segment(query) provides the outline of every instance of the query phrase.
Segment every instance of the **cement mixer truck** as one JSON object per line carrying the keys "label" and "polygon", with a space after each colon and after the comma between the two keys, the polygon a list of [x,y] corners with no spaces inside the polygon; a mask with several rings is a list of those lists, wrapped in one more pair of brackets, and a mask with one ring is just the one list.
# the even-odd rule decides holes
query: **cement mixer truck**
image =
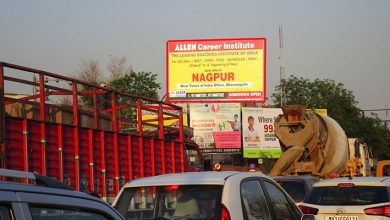
{"label": "cement mixer truck", "polygon": [[359,142],[349,140],[340,125],[333,119],[325,115],[320,115],[311,110],[307,110],[304,106],[296,105],[282,107],[283,114],[278,116],[274,123],[275,133],[279,140],[283,151],[282,155],[277,161],[269,174],[270,176],[287,175],[311,175],[326,178],[331,175],[336,176],[358,176],[369,175],[369,172],[362,172],[368,169],[369,164],[364,161],[372,158],[372,154],[368,155],[366,150],[359,151],[361,145],[367,147]]}

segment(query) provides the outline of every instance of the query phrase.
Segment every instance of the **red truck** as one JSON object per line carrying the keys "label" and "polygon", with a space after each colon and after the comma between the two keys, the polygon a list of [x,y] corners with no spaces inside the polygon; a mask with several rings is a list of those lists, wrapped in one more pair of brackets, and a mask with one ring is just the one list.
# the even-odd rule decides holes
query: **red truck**
{"label": "red truck", "polygon": [[[203,167],[203,158],[197,144],[191,141],[187,137],[183,123],[183,113],[181,107],[157,100],[119,92],[105,87],[95,85],[75,79],[44,71],[3,62],[0,65],[0,152],[0,168],[4,168],[25,171],[35,172],[55,178],[68,184],[77,190],[94,192],[105,198],[114,197],[125,183],[133,179],[147,176],[188,171],[201,171]],[[142,117],[148,114],[148,118]]]}

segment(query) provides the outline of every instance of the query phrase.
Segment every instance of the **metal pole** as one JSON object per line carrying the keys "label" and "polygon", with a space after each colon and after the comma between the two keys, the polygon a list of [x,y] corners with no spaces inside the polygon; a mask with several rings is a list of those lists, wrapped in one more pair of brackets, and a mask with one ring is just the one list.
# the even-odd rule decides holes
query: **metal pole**
{"label": "metal pole", "polygon": [[74,151],[75,173],[75,189],[78,190],[80,189],[80,184],[79,186],[80,181],[79,158],[79,129],[78,105],[77,86],[77,85],[74,81],[73,84],[72,88],[73,104],[73,131],[74,137],[73,135]]}
{"label": "metal pole", "polygon": [[137,98],[137,113],[138,125],[139,143],[139,152],[140,168],[140,172],[141,178],[144,177],[144,167],[143,150],[143,139],[144,141],[143,135],[142,118],[142,114],[141,99],[139,98]]}
{"label": "metal pole", "polygon": [[112,121],[112,127],[114,134],[113,133],[114,143],[114,169],[115,180],[114,187],[115,193],[118,193],[119,191],[119,164],[118,145],[118,137],[117,118],[116,105],[115,101],[116,97],[114,92],[112,92],[111,95]]}
{"label": "metal pole", "polygon": [[132,138],[130,134],[128,134],[127,137],[127,153],[128,159],[127,163],[128,167],[128,181],[133,180],[133,176],[132,159],[133,159],[132,156]]}
{"label": "metal pole", "polygon": [[5,141],[6,143],[5,136],[5,124],[4,97],[4,67],[2,63],[0,66],[0,106],[1,104],[0,113],[0,168],[5,168],[6,152]]}
{"label": "metal pole", "polygon": [[93,91],[93,97],[94,113],[94,126],[93,124],[94,129],[98,129],[98,106],[97,97],[96,88],[94,88]]}
{"label": "metal pole", "polygon": [[95,186],[94,169],[94,156],[93,145],[94,141],[93,134],[94,134],[93,129],[89,129],[88,134],[88,148],[89,166],[89,178],[88,182],[89,186],[88,186],[90,191],[93,192],[95,191],[94,186]]}
{"label": "metal pole", "polygon": [[159,103],[158,116],[159,133],[160,147],[162,170],[161,169],[162,174],[165,174],[166,172],[166,166],[167,164],[165,162],[165,143],[164,130],[163,107],[162,103]]}
{"label": "metal pole", "polygon": [[44,74],[43,72],[40,72],[39,78],[40,96],[40,127],[41,135],[40,133],[41,139],[41,161],[42,159],[41,168],[41,173],[42,175],[46,175],[46,126],[46,107],[45,100],[46,98],[45,93]]}
{"label": "metal pole", "polygon": [[105,153],[105,133],[104,131],[100,131],[100,147],[101,159],[100,157],[101,165],[101,177],[102,175],[101,182],[101,192],[103,199],[106,199],[107,194],[106,193],[106,173],[105,158],[106,160]]}
{"label": "metal pole", "polygon": [[180,166],[181,172],[184,172],[185,170],[184,154],[185,148],[184,132],[183,117],[183,112],[181,108],[179,111],[179,132],[180,150],[179,148],[180,154]]}

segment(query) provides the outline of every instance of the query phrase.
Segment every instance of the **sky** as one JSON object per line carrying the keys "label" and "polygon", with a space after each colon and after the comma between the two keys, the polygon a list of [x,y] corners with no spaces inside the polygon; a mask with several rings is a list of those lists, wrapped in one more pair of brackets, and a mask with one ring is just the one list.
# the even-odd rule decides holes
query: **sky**
{"label": "sky", "polygon": [[278,28],[282,25],[284,45],[283,52],[286,78],[292,75],[309,79],[331,79],[338,83],[342,83],[346,89],[352,91],[361,109],[390,109],[390,21],[390,0],[332,0],[324,1],[302,0],[289,1],[269,0],[116,0],[36,0],[32,1],[12,0],[0,0],[0,61],[21,65],[69,76],[75,76],[84,61],[95,60],[104,71],[111,56],[126,57],[133,70],[156,73],[163,88],[160,92],[161,98],[165,90],[166,40],[229,38],[267,38],[267,71],[266,94],[269,99],[280,79],[279,62]]}

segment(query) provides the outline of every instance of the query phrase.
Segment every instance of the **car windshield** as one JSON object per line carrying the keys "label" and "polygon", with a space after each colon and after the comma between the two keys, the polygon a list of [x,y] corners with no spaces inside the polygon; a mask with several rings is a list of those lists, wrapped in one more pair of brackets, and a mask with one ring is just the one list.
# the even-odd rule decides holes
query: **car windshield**
{"label": "car windshield", "polygon": [[306,192],[305,187],[303,182],[299,181],[290,181],[277,180],[277,182],[291,197],[296,203],[302,202],[304,199],[306,195]]}
{"label": "car windshield", "polygon": [[124,190],[115,206],[115,207],[127,220],[150,219],[167,219],[171,220],[178,219],[182,220],[191,219],[196,219],[209,220],[220,219],[221,207],[220,207],[222,192],[222,186],[216,185],[172,185],[168,186],[131,187]]}
{"label": "car windshield", "polygon": [[310,193],[305,200],[304,203],[320,205],[327,205],[331,206],[336,205],[365,205],[381,203],[388,201],[387,188],[379,186],[351,186],[347,187],[337,186],[329,186],[327,187],[314,187]]}

